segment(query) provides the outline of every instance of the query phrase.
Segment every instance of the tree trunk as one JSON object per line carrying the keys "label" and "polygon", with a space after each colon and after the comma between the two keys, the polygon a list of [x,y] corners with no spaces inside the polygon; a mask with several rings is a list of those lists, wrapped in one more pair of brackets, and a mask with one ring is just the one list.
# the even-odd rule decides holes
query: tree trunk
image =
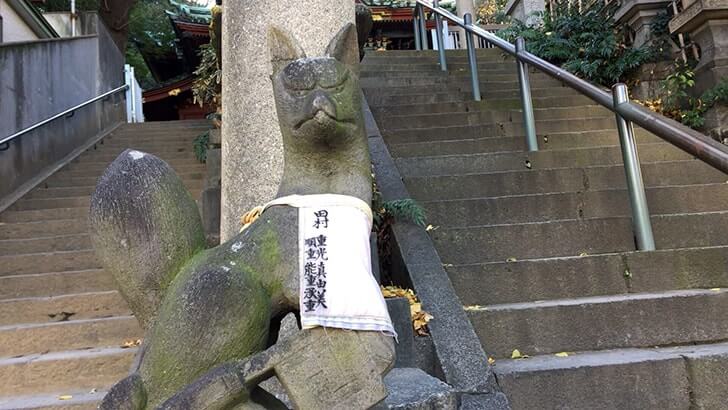
{"label": "tree trunk", "polygon": [[125,52],[128,37],[129,25],[129,14],[136,0],[99,0],[99,16],[109,30],[113,40],[121,51]]}

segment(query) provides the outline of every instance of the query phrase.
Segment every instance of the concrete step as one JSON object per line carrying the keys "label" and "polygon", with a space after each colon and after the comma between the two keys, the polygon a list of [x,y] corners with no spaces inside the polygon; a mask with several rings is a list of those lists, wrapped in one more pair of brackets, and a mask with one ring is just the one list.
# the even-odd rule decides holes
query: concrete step
{"label": "concrete step", "polygon": [[[43,182],[41,188],[66,189],[73,187],[80,189],[90,187],[95,188],[101,175],[87,177],[64,175],[59,175],[50,180],[50,178]],[[198,189],[202,188],[205,176],[204,171],[179,174],[177,174],[187,187],[187,189]],[[88,194],[90,195],[93,190]]]}
{"label": "concrete step", "polygon": [[[85,171],[92,170],[100,175],[111,163],[118,156],[112,156],[105,159],[103,158],[98,158],[94,156],[83,160],[84,161],[76,160],[70,163],[63,169],[77,170],[81,170]],[[196,167],[200,165],[196,159],[174,159],[170,160],[165,160],[175,171],[179,167]]]}
{"label": "concrete step", "polygon": [[58,296],[28,297],[0,300],[0,326],[11,326],[19,323],[28,324],[42,324],[55,323],[65,320],[83,320],[125,316],[131,316],[131,312],[121,295],[116,291],[100,291],[72,294],[65,294]]}
{"label": "concrete step", "polygon": [[46,210],[24,211],[7,211],[0,214],[0,221],[6,223],[18,223],[40,221],[48,221],[56,219],[75,219],[86,218],[88,215],[88,209],[83,207],[78,207],[76,208],[63,208]]}
{"label": "concrete step", "polygon": [[63,235],[41,238],[15,239],[0,240],[0,256],[41,253],[45,253],[61,251],[67,251],[91,249],[92,245],[88,233],[83,234]]}
{"label": "concrete step", "polygon": [[136,319],[132,315],[106,318],[92,319],[74,319],[52,323],[15,324],[0,327],[0,357],[15,357],[39,353],[56,352],[92,348],[98,346],[122,346],[125,340],[132,340],[141,338],[143,333]]}
{"label": "concrete step", "polygon": [[89,391],[84,391],[67,390],[62,392],[50,393],[36,395],[14,396],[0,397],[0,410],[96,410],[107,391],[93,389]]}
{"label": "concrete step", "polygon": [[[459,227],[536,222],[544,222],[552,220],[581,219],[612,217],[631,217],[631,208],[627,189],[611,189],[598,191],[583,191],[466,199],[434,201],[421,203],[426,210],[428,223],[442,227]],[[683,212],[690,213],[712,212],[728,210],[728,184],[724,183],[713,184],[655,187],[646,189],[647,201],[651,215],[669,215]]]}
{"label": "concrete step", "polygon": [[[455,96],[468,96],[460,101],[473,100],[470,85],[462,85],[441,83],[424,86],[401,86],[379,87],[362,87],[367,97],[380,95],[389,96],[409,96],[425,94],[429,92],[444,93],[449,93]],[[481,96],[486,99],[499,98],[507,98],[509,99],[520,98],[520,92],[517,83],[509,83],[485,84],[481,85]],[[553,96],[577,96],[582,95],[570,88],[563,86],[549,84],[540,86],[534,85],[531,89],[532,96],[537,98]],[[374,105],[381,105],[378,101]]]}
{"label": "concrete step", "polygon": [[[110,164],[110,162],[86,161],[82,163],[70,163],[59,172],[58,175],[70,175],[83,177],[94,176],[100,177]],[[173,165],[174,171],[181,174],[188,173],[204,172],[205,168],[204,164],[201,164],[195,161],[186,161],[183,163]]]}
{"label": "concrete step", "polygon": [[8,209],[12,211],[25,211],[40,210],[64,208],[79,208],[79,207],[88,209],[90,202],[90,197],[86,195],[83,196],[67,198],[45,199],[22,199],[12,205]]}
{"label": "concrete step", "polygon": [[77,293],[100,292],[115,290],[118,286],[111,275],[99,268],[83,270],[69,270],[57,272],[0,276],[0,296],[0,300],[37,297],[50,297]]}
{"label": "concrete step", "polygon": [[[453,69],[446,72],[430,69],[424,66],[419,66],[409,71],[386,70],[385,78],[382,78],[382,71],[374,71],[367,69],[361,71],[360,76],[361,80],[372,80],[409,79],[416,78],[429,79],[433,81],[444,79],[456,81],[471,80],[469,67]],[[479,80],[484,81],[518,81],[517,73],[513,67],[507,67],[503,67],[494,69],[482,69],[478,70]],[[548,75],[537,71],[531,70],[529,74],[529,79],[554,79]]]}
{"label": "concrete step", "polygon": [[423,104],[458,103],[472,100],[472,95],[468,92],[459,91],[443,92],[441,91],[423,92],[419,94],[401,95],[390,95],[379,93],[367,92],[367,90],[363,90],[368,102],[372,107],[383,106]]}
{"label": "concrete step", "polygon": [[[494,110],[469,112],[447,112],[443,113],[435,112],[428,114],[411,114],[393,115],[381,118],[377,123],[380,129],[397,129],[476,125],[492,122],[508,122],[523,123],[522,110]],[[601,106],[591,105],[584,105],[577,107],[562,107],[540,108],[534,109],[536,121],[553,120],[570,121],[574,119],[587,118],[614,118],[614,114]]]}
{"label": "concrete step", "polygon": [[31,355],[15,358],[0,359],[0,379],[5,381],[0,387],[0,396],[15,396],[66,391],[89,391],[93,389],[104,390],[123,378],[129,371],[136,349],[124,349],[117,347],[110,347],[85,350],[80,350]]}
{"label": "concrete step", "polygon": [[80,250],[46,253],[0,256],[0,276],[7,276],[69,271],[93,269],[100,269],[101,265],[92,249]]}
{"label": "concrete step", "polygon": [[[525,135],[525,129],[521,122],[495,121],[461,126],[454,126],[396,129],[380,129],[386,142],[393,144],[432,141],[475,139],[493,137],[516,136]],[[616,129],[616,123],[613,117],[600,116],[591,118],[584,117],[567,121],[561,120],[537,120],[535,125],[538,135],[569,132],[575,130],[590,131]]]}
{"label": "concrete step", "polygon": [[[552,355],[537,356],[523,360],[498,360],[494,368],[500,386],[508,397],[513,409],[685,409],[689,408],[712,409],[724,408],[728,390],[724,382],[724,376],[728,369],[728,343],[658,348],[606,350],[570,353],[568,357],[559,357]],[[534,392],[548,392],[548,394],[538,394]],[[692,320],[685,324],[691,325]]]}
{"label": "concrete step", "polygon": [[[445,155],[472,154],[496,152],[518,151],[522,152],[526,151],[525,136],[509,136],[507,137],[491,137],[472,139],[461,139],[389,144],[390,153],[395,157],[423,157]],[[548,135],[540,135],[538,140],[540,150],[550,150],[607,146],[613,146],[619,144],[619,140],[616,129],[599,130],[578,132],[552,133]],[[664,142],[660,138],[640,129],[635,129],[636,140],[638,144]]]}
{"label": "concrete step", "polygon": [[674,346],[680,344],[707,343],[728,339],[728,316],[723,313],[728,307],[728,289],[693,289],[654,293],[625,294],[593,297],[471,307],[466,310],[481,341],[490,355],[499,358],[510,357],[513,350],[518,349],[522,354],[536,355],[585,350],[597,350],[639,347]]}
{"label": "concrete step", "polygon": [[[449,113],[478,112],[494,110],[520,110],[522,106],[519,98],[503,99],[495,101],[488,100],[482,101],[466,101],[434,103],[391,105],[370,106],[377,120],[378,124],[382,120],[389,116],[398,115],[427,115],[435,113]],[[532,98],[534,109],[541,109],[563,107],[579,107],[585,105],[592,105],[596,104],[592,100],[584,96],[564,97],[548,97]]]}
{"label": "concrete step", "polygon": [[[116,153],[93,152],[93,153],[84,154],[75,159],[74,162],[82,163],[86,161],[101,162],[105,162],[112,163],[122,152]],[[192,153],[181,153],[179,154],[174,154],[167,156],[158,156],[162,159],[174,167],[174,164],[181,164],[185,163],[192,164],[196,163],[197,161]]]}
{"label": "concrete step", "polygon": [[[468,174],[483,172],[519,170],[528,169],[534,170],[570,167],[581,167],[605,165],[619,165],[623,163],[621,149],[618,145],[602,147],[579,148],[564,150],[547,150],[536,152],[500,152],[483,154],[453,155],[430,157],[414,157],[397,159],[396,164],[403,176],[410,177]],[[689,160],[693,158],[688,154],[667,143],[642,144],[639,148],[640,162],[649,163],[668,161]]]}
{"label": "concrete step", "polygon": [[[110,159],[110,162],[114,160],[126,150],[125,148],[105,147],[92,151],[88,151],[77,158],[82,161],[94,158],[98,161]],[[158,151],[156,152],[149,150],[143,152],[148,152],[161,158],[166,161],[177,160],[192,160],[197,161],[193,152],[189,151],[181,151],[177,150],[167,151]]]}
{"label": "concrete step", "polygon": [[[86,195],[90,196],[96,190],[96,184],[93,178],[92,179],[83,181],[86,185],[59,186],[61,187],[52,186],[36,188],[23,197],[27,199],[65,198],[69,198],[78,197]],[[201,174],[197,179],[184,179],[183,182],[189,191],[200,191],[204,184]]]}
{"label": "concrete step", "polygon": [[[372,89],[392,87],[429,87],[440,84],[446,84],[450,87],[456,87],[468,89],[472,86],[472,81],[469,76],[462,75],[460,76],[450,76],[444,77],[436,76],[422,77],[418,76],[408,77],[380,78],[360,78],[360,84],[362,88]],[[508,89],[517,89],[519,86],[519,81],[516,75],[501,75],[497,78],[493,78],[489,76],[484,76],[478,79],[481,89],[486,91]],[[529,79],[531,88],[561,87],[562,83],[548,76],[540,75]]]}
{"label": "concrete step", "polygon": [[[404,180],[410,193],[418,201],[477,198],[544,193],[553,193],[626,188],[626,179],[622,165],[576,168],[559,168],[540,170],[509,171],[452,176],[408,177]],[[725,174],[697,160],[685,161],[642,163],[643,178],[647,187],[725,183],[728,179]]]}
{"label": "concrete step", "polygon": [[[542,222],[480,226],[472,226],[464,228],[440,228],[431,234],[439,254],[446,264],[465,264],[489,262],[502,262],[512,259],[530,259],[575,256],[582,254],[598,254],[634,251],[635,247],[631,217],[610,217],[604,218],[557,220]],[[651,217],[657,249],[668,249],[728,245],[728,238],[723,234],[728,227],[728,212],[715,212],[673,215],[659,215]]]}
{"label": "concrete step", "polygon": [[87,231],[87,218],[79,218],[77,219],[58,219],[47,221],[32,222],[12,223],[0,223],[0,240],[7,240],[30,239],[66,235],[85,234]]}
{"label": "concrete step", "polygon": [[534,301],[611,295],[626,293],[641,293],[669,291],[675,289],[716,288],[728,285],[728,246],[659,250],[651,252],[632,252],[509,261],[455,265],[447,265],[446,269],[462,303],[467,306],[517,303]]}

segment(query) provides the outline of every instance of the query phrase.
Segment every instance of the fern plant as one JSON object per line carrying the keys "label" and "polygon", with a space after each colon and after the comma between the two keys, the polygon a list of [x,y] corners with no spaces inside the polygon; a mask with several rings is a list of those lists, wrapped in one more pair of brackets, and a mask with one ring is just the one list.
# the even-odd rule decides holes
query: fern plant
{"label": "fern plant", "polygon": [[209,131],[208,131],[196,137],[193,141],[193,148],[195,156],[201,163],[205,163],[207,158],[207,153],[209,145]]}

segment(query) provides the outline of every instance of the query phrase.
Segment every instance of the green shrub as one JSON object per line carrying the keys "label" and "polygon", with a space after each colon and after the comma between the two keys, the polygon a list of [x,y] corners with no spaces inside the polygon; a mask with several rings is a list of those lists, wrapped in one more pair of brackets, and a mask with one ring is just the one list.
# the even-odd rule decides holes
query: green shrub
{"label": "green shrub", "polygon": [[648,47],[633,48],[626,46],[623,31],[618,27],[613,18],[616,7],[615,1],[608,5],[598,2],[580,11],[575,6],[569,7],[565,4],[559,4],[553,12],[541,14],[541,23],[529,24],[515,20],[510,28],[499,31],[498,35],[512,42],[518,37],[523,37],[530,52],[583,78],[608,87],[619,81],[624,81],[630,72],[651,59],[652,52]]}

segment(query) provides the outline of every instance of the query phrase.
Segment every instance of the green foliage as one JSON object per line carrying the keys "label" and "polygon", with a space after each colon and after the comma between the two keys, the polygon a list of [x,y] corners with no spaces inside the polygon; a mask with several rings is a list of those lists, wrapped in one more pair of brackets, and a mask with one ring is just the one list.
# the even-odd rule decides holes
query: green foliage
{"label": "green foliage", "polygon": [[205,163],[206,161],[209,144],[209,131],[208,131],[196,137],[193,141],[193,147],[194,153],[196,157],[201,163]]}
{"label": "green foliage", "polygon": [[197,77],[193,85],[192,91],[195,103],[200,105],[209,104],[218,105],[220,101],[221,89],[222,71],[219,67],[217,59],[217,55],[211,44],[206,44],[200,47],[199,54],[201,58],[200,66],[193,72]]}
{"label": "green foliage", "polygon": [[381,208],[374,214],[374,225],[379,226],[388,223],[385,221],[406,221],[411,222],[424,228],[426,219],[424,210],[417,202],[412,199],[404,199],[402,200],[395,200],[382,203]]}
{"label": "green foliage", "polygon": [[143,89],[153,88],[158,85],[147,65],[144,57],[155,59],[175,54],[175,44],[176,36],[166,12],[168,5],[167,0],[138,0],[130,12],[129,23],[129,45],[126,50],[126,62],[134,67],[137,79]]}
{"label": "green foliage", "polygon": [[598,2],[579,12],[576,7],[569,7],[565,2],[558,5],[553,13],[541,14],[542,23],[528,24],[515,20],[510,27],[497,33],[502,37],[512,42],[519,36],[524,38],[529,51],[581,77],[601,85],[610,86],[625,79],[630,72],[649,60],[652,54],[647,47],[635,48],[625,46],[623,31],[616,25],[613,18],[616,7],[614,1],[608,5]]}
{"label": "green foliage", "polygon": [[696,129],[703,128],[705,121],[705,113],[716,105],[723,105],[728,106],[728,79],[723,79],[719,84],[703,93],[699,99],[692,101],[692,108],[686,110],[681,113],[681,121],[686,125]]}
{"label": "green foliage", "polygon": [[676,71],[669,75],[666,79],[662,81],[661,86],[663,92],[665,96],[663,101],[664,109],[668,111],[683,108],[684,105],[689,104],[688,90],[692,88],[695,84],[694,77],[694,72],[688,67],[681,64],[676,65]]}

